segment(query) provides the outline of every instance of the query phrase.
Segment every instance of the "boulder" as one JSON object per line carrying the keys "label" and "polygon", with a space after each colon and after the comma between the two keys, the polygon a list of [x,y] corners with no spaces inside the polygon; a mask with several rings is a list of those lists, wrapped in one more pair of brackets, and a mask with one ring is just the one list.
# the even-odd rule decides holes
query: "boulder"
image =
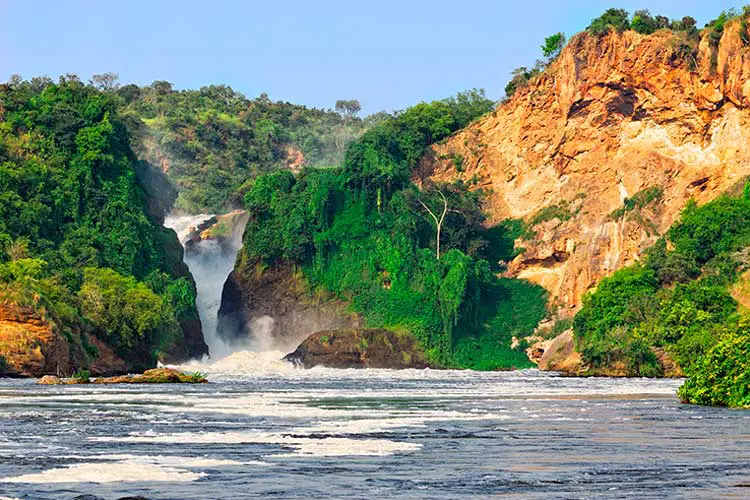
{"label": "boulder", "polygon": [[430,366],[424,352],[414,337],[407,333],[398,333],[383,329],[372,329],[351,328],[318,332],[305,339],[294,352],[287,355],[284,359],[298,366],[309,368],[316,366],[324,366],[334,368],[379,368],[392,369],[425,368]]}
{"label": "boulder", "polygon": [[538,362],[539,369],[545,371],[558,371],[573,375],[581,375],[585,370],[581,356],[576,350],[575,345],[575,339],[572,330],[567,330],[553,339],[548,343],[544,352]]}
{"label": "boulder", "polygon": [[42,385],[61,385],[64,383],[63,382],[59,377],[51,375],[45,375],[37,381],[37,384]]}

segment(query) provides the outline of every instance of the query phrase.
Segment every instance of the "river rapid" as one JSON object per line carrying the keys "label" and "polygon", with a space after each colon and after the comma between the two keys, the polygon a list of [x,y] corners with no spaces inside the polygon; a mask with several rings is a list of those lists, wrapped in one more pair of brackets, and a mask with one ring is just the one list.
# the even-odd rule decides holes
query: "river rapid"
{"label": "river rapid", "polygon": [[[250,325],[245,338],[228,343],[218,335],[216,318],[223,286],[241,243],[241,226],[227,244],[200,240],[184,258],[196,280],[198,309],[212,357],[177,368],[207,373],[208,385],[40,386],[33,380],[0,379],[0,499],[72,499],[85,493],[107,499],[139,495],[150,499],[337,498],[407,498],[422,499],[489,498],[750,498],[750,412],[680,405],[676,397],[679,380],[566,378],[533,370],[516,372],[420,371],[300,369],[280,360],[285,353],[270,351],[261,327]],[[210,215],[168,217],[167,225],[175,229],[181,240]]]}
{"label": "river rapid", "polygon": [[197,385],[106,386],[37,386],[33,380],[0,380],[0,498],[66,499],[89,493],[108,499],[132,494],[157,499],[334,498],[540,498],[749,498],[750,486],[750,411],[680,405],[674,393],[680,380],[566,378],[535,371],[481,373],[467,371],[298,369],[278,360],[282,353],[238,352],[220,361],[181,367],[206,371],[211,383]]}

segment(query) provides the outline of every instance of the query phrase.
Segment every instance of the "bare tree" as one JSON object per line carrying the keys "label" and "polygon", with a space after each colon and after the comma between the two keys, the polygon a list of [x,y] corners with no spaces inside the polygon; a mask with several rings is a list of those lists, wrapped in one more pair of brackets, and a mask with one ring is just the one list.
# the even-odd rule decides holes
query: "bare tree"
{"label": "bare tree", "polygon": [[112,72],[106,72],[108,73],[96,74],[92,75],[90,82],[91,85],[96,87],[104,91],[116,90],[119,86],[119,74]]}
{"label": "bare tree", "polygon": [[341,114],[348,121],[355,117],[361,110],[361,106],[358,100],[338,100],[335,104],[335,110]]}
{"label": "bare tree", "polygon": [[11,86],[16,86],[20,85],[23,81],[23,79],[21,75],[17,74],[12,74],[9,78],[7,83]]}
{"label": "bare tree", "polygon": [[448,202],[446,196],[439,190],[437,191],[441,198],[443,202],[443,209],[441,214],[439,218],[421,199],[418,199],[419,202],[434,220],[436,225],[436,256],[438,261],[440,258],[440,239],[442,227],[444,221],[448,210]]}

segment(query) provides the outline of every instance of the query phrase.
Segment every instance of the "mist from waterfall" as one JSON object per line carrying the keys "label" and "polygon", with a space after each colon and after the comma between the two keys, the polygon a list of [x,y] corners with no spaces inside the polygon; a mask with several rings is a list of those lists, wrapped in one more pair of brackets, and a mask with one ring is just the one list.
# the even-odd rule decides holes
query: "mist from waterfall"
{"label": "mist from waterfall", "polygon": [[[221,338],[218,333],[218,311],[220,307],[223,287],[234,266],[237,254],[242,246],[242,235],[245,223],[243,223],[233,229],[232,235],[221,242],[214,239],[202,239],[193,243],[190,249],[186,249],[184,259],[196,283],[197,295],[196,303],[201,321],[205,341],[209,348],[209,355],[212,360],[222,359],[238,351],[249,350],[264,350],[262,346],[256,346],[257,341],[251,340],[249,333],[247,338],[229,342]],[[180,242],[184,247],[191,234],[200,225],[214,216],[207,214],[194,215],[168,216],[165,221],[165,226],[172,229],[176,232]],[[253,325],[261,334],[253,337],[263,338],[262,332],[268,328],[266,324]]]}

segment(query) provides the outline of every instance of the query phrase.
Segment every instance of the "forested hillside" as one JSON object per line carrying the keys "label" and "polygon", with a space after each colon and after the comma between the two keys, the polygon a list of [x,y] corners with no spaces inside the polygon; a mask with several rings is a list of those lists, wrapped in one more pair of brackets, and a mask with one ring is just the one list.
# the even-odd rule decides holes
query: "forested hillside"
{"label": "forested hillside", "polygon": [[101,340],[132,368],[148,367],[169,355],[184,357],[205,353],[195,306],[195,288],[182,260],[182,251],[173,231],[161,227],[163,214],[149,207],[147,196],[136,175],[137,160],[130,147],[127,129],[119,112],[120,103],[112,95],[63,77],[58,84],[38,80],[31,82],[15,81],[0,87],[0,301],[10,322],[0,329],[0,353],[5,370],[23,369],[14,361],[23,355],[14,344],[19,324],[13,323],[11,309],[20,308],[50,325],[55,338],[28,348],[46,350],[44,343],[60,340],[67,347],[71,367],[86,367],[101,355],[91,337]]}
{"label": "forested hillside", "polygon": [[133,144],[138,156],[161,168],[178,188],[177,208],[192,213],[209,212],[216,213],[241,206],[243,182],[262,174],[282,168],[297,171],[304,166],[331,166],[341,164],[346,146],[363,132],[371,121],[377,121],[378,117],[363,120],[357,117],[359,105],[356,101],[339,101],[339,112],[321,110],[283,102],[272,102],[265,94],[252,100],[226,86],[210,86],[195,90],[176,91],[168,82],[154,82],[151,86],[139,87],[130,84],[112,90],[122,102],[123,114],[134,138]]}
{"label": "forested hillside", "polygon": [[297,177],[286,171],[264,175],[250,183],[244,200],[251,217],[245,233],[245,244],[235,273],[256,278],[271,269],[281,267],[301,269],[309,295],[342,299],[372,327],[383,327],[417,338],[433,364],[450,367],[490,369],[530,366],[524,351],[511,349],[511,337],[532,330],[545,313],[543,289],[523,281],[496,278],[498,260],[508,260],[513,252],[512,233],[503,226],[487,228],[481,209],[482,191],[472,191],[463,183],[425,185],[419,190],[410,180],[428,145],[441,140],[493,108],[494,103],[475,90],[444,101],[419,104],[372,128],[348,148],[342,169],[306,169]]}

